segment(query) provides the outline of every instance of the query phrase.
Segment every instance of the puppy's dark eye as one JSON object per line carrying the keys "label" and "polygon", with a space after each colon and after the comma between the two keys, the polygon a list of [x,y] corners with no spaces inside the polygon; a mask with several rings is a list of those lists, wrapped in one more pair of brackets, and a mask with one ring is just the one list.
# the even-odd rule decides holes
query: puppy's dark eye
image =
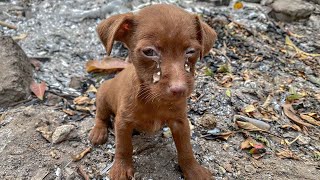
{"label": "puppy's dark eye", "polygon": [[149,48],[144,48],[142,51],[143,55],[150,58],[156,58],[160,56],[158,54],[154,48],[148,47]]}
{"label": "puppy's dark eye", "polygon": [[186,54],[187,56],[191,56],[196,53],[196,50],[192,48],[188,49],[187,48]]}

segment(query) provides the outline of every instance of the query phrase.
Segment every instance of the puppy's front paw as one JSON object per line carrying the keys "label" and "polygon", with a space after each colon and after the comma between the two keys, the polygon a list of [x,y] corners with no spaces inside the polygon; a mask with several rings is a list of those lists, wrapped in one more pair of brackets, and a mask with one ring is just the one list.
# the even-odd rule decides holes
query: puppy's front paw
{"label": "puppy's front paw", "polygon": [[103,126],[99,126],[95,125],[93,129],[91,131],[89,137],[90,142],[95,145],[97,145],[104,144],[107,140],[108,135],[107,131],[107,127]]}
{"label": "puppy's front paw", "polygon": [[193,165],[188,167],[183,170],[184,178],[187,180],[212,180],[214,179],[211,172],[207,169],[203,167],[197,163]]}
{"label": "puppy's front paw", "polygon": [[132,179],[134,176],[134,172],[132,164],[130,161],[120,160],[118,160],[116,159],[110,171],[109,175],[111,180],[125,180]]}

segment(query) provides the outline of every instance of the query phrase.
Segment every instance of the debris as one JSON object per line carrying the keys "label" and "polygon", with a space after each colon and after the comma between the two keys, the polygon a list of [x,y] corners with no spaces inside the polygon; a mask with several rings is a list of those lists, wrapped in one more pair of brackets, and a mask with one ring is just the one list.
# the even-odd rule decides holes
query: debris
{"label": "debris", "polygon": [[12,37],[13,40],[17,41],[25,39],[28,35],[27,33],[23,33],[17,36]]}
{"label": "debris", "polygon": [[41,133],[42,137],[43,137],[49,142],[50,142],[53,140],[51,139],[53,132],[49,130],[49,126],[43,126],[39,127],[35,130]]}
{"label": "debris", "polygon": [[235,121],[236,125],[240,128],[250,131],[265,131],[252,124],[248,122],[239,121]]}
{"label": "debris", "polygon": [[281,107],[283,107],[284,113],[287,117],[293,121],[303,129],[305,127],[312,127],[312,125],[308,123],[303,122],[299,117],[295,115],[295,112],[293,108],[292,109],[292,104],[285,104]]}
{"label": "debris", "polygon": [[[270,129],[270,125],[268,123],[255,119],[239,115],[234,115],[233,121],[240,127],[245,128],[243,129],[247,128],[252,128],[254,129],[259,128],[257,129],[268,131]],[[243,123],[240,122],[245,122]],[[250,129],[246,129],[248,130]],[[253,125],[250,125],[251,124]]]}
{"label": "debris", "polygon": [[235,134],[233,133],[235,132],[222,132],[224,133],[211,134],[207,134],[200,136],[208,140],[213,140],[217,139],[226,140],[224,141],[228,140],[229,137]]}
{"label": "debris", "polygon": [[49,172],[47,168],[40,168],[41,169],[38,169],[37,173],[30,179],[32,180],[43,180],[49,173]]}
{"label": "debris", "polygon": [[249,105],[245,107],[244,108],[243,112],[245,113],[249,113],[255,111],[256,111],[256,109],[254,105]]}
{"label": "debris", "polygon": [[229,89],[228,88],[225,92],[228,97],[231,97],[231,90]]}
{"label": "debris", "polygon": [[6,23],[7,22],[0,21],[0,26],[2,26],[7,27],[7,28],[16,30],[18,28],[16,26]]}
{"label": "debris", "polygon": [[212,114],[207,113],[205,114],[200,118],[199,119],[197,122],[196,120],[197,124],[198,124],[203,127],[207,129],[212,129],[216,127],[217,125],[217,121],[214,115]]}
{"label": "debris", "polygon": [[45,82],[43,80],[41,83],[37,83],[34,81],[33,81],[30,86],[31,91],[41,100],[43,100],[44,94],[46,90],[47,87]]}
{"label": "debris", "polygon": [[112,73],[119,71],[125,68],[129,63],[126,62],[120,59],[108,57],[107,57],[101,61],[95,60],[91,60],[86,63],[86,71],[90,73],[91,72],[97,72]]}
{"label": "debris", "polygon": [[80,96],[76,98],[73,100],[73,102],[74,104],[79,105],[89,104],[93,104],[90,98],[89,98],[85,96]]}
{"label": "debris", "polygon": [[52,135],[52,143],[57,144],[55,143],[59,143],[63,141],[67,138],[68,138],[69,134],[75,129],[75,126],[73,125],[64,125],[57,127]]}
{"label": "debris", "polygon": [[277,152],[276,155],[283,159],[290,159],[299,160],[299,157],[293,153],[293,152],[288,149],[284,150],[282,150]]}
{"label": "debris", "polygon": [[300,113],[300,117],[304,120],[311,124],[318,126],[320,126],[320,121],[315,120],[314,118],[306,114],[302,113],[301,115]]}
{"label": "debris", "polygon": [[91,84],[86,92],[87,93],[91,92],[96,93],[97,91],[97,90],[94,85]]}
{"label": "debris", "polygon": [[89,146],[88,148],[76,155],[73,155],[72,158],[74,162],[81,160],[84,156],[92,150],[91,146],[90,148]]}
{"label": "debris", "polygon": [[172,137],[172,133],[170,129],[171,128],[167,128],[167,130],[166,128],[162,134],[164,138],[171,138]]}
{"label": "debris", "polygon": [[308,57],[319,57],[320,55],[320,54],[314,54],[305,52],[300,49],[293,43],[289,37],[290,36],[286,36],[285,40],[285,44],[289,47],[295,50],[298,57],[303,58],[301,59],[306,59]]}

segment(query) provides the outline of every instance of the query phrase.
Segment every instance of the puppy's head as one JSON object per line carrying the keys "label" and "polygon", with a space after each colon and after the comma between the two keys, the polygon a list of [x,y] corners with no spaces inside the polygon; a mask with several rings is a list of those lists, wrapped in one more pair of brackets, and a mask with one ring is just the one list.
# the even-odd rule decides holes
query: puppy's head
{"label": "puppy's head", "polygon": [[169,101],[174,101],[189,96],[193,90],[195,66],[197,59],[208,53],[211,48],[216,37],[215,31],[206,24],[200,20],[198,16],[191,14],[176,6],[175,5],[153,5],[145,8],[136,13],[129,13],[112,16],[99,24],[97,30],[101,40],[105,46],[108,56],[110,54],[112,47],[114,41],[120,41],[126,44],[129,50],[129,57],[135,67],[138,76],[141,82],[141,88],[154,98]]}

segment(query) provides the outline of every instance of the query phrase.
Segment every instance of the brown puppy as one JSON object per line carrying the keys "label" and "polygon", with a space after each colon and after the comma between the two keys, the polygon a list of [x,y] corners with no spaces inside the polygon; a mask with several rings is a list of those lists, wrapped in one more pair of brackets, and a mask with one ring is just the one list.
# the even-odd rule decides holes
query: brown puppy
{"label": "brown puppy", "polygon": [[190,131],[187,116],[187,98],[193,90],[195,65],[196,61],[210,50],[216,37],[215,31],[201,21],[197,15],[193,15],[173,5],[152,5],[141,10],[137,13],[129,13],[112,16],[99,24],[97,30],[109,56],[114,41],[120,41],[126,44],[129,50],[129,58],[132,63],[114,78],[103,83],[97,92],[97,107],[95,125],[89,138],[93,144],[104,144],[107,139],[107,122],[113,113],[115,117],[116,151],[113,167],[110,172],[111,179],[129,179],[133,177],[132,154],[132,133],[134,129],[145,132],[153,132],[159,130],[165,123],[170,127],[178,153],[178,161],[185,178],[194,180],[211,179],[212,175],[208,170],[199,165],[194,156],[190,142]]}

